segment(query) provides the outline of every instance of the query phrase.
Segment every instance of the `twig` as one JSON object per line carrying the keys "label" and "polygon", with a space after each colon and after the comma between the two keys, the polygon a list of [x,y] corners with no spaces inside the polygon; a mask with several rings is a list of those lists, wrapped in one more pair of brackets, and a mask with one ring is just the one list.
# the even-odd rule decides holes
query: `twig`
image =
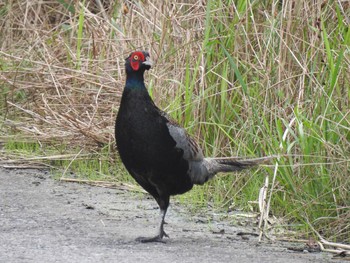
{"label": "twig", "polygon": [[260,189],[259,194],[259,208],[260,214],[259,223],[258,227],[260,231],[259,236],[259,242],[263,241],[262,240],[262,237],[265,231],[264,231],[267,225],[268,215],[267,205],[266,200],[269,182],[269,179],[267,175],[265,178],[265,182],[264,186]]}
{"label": "twig", "polygon": [[[43,156],[32,157],[15,159],[7,160],[1,160],[0,163],[15,163],[29,161],[49,160],[63,160],[67,159],[71,157],[76,157],[76,154],[64,154],[62,155]],[[90,154],[81,154],[81,156],[88,156],[92,154]]]}
{"label": "twig", "polygon": [[148,193],[145,191],[141,188],[137,186],[125,183],[118,182],[98,181],[94,181],[83,179],[66,178],[62,177],[61,179],[60,177],[60,181],[77,183],[81,183],[90,185],[95,186],[108,188],[124,190],[133,191],[135,192]]}
{"label": "twig", "polygon": [[[350,245],[348,245],[340,243],[330,242],[323,238],[319,232],[317,231],[316,230],[309,221],[308,218],[305,218],[309,226],[318,237],[321,240],[317,242],[319,244],[322,251],[333,253],[337,254],[342,253],[346,255],[350,255]],[[333,247],[338,248],[337,250],[333,249],[326,249],[325,250],[324,245]],[[342,250],[339,250],[340,249]]]}
{"label": "twig", "polygon": [[3,168],[8,169],[41,169],[46,168],[49,166],[44,164],[30,165],[26,164],[25,166],[25,164],[21,165],[11,165],[1,164],[0,162],[0,166]]}

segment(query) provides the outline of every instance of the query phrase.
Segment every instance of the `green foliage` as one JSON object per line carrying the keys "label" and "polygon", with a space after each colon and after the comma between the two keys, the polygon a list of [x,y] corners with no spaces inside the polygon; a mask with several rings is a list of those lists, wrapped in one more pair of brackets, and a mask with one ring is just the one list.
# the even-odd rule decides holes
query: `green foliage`
{"label": "green foliage", "polygon": [[[304,34],[303,39],[299,39],[299,32],[309,30],[292,20],[262,20],[254,6],[249,6],[250,15],[244,17],[245,23],[239,24],[238,15],[244,15],[247,10],[246,1],[238,1],[236,15],[228,14],[228,10],[221,1],[210,1],[207,9],[202,52],[197,60],[204,55],[207,74],[205,76],[206,89],[193,85],[199,84],[188,78],[189,75],[196,77],[197,63],[192,74],[188,71],[197,59],[187,60],[185,82],[179,86],[177,98],[185,97],[181,108],[177,100],[170,104],[169,108],[175,118],[181,120],[191,133],[194,133],[193,127],[199,127],[203,140],[204,148],[207,155],[262,155],[274,153],[287,153],[291,157],[281,161],[278,177],[278,186],[273,195],[273,214],[306,223],[306,219],[324,230],[337,217],[349,218],[347,208],[350,204],[350,186],[348,178],[349,172],[349,91],[350,83],[347,77],[349,57],[344,54],[349,53],[348,39],[350,30],[342,23],[326,23],[321,19],[321,25],[313,34],[319,35],[318,50],[310,44],[309,34]],[[189,198],[205,205],[208,200],[224,204],[234,204],[240,207],[246,207],[248,201],[255,200],[264,180],[257,173],[252,177],[244,174],[235,179],[229,176],[212,181],[202,189],[196,189],[188,194]],[[268,33],[261,31],[269,39],[257,38],[260,27],[270,29]],[[238,45],[244,45],[250,48],[236,50]],[[288,22],[292,24],[288,32],[284,25]],[[342,13],[337,12],[338,20],[343,21]],[[282,78],[275,76],[279,71],[286,76]],[[280,30],[289,36],[281,39]],[[284,141],[282,137],[287,129],[289,134]],[[235,189],[229,196],[226,189]],[[252,69],[251,65],[257,64],[261,67]],[[255,31],[256,35],[241,33]],[[327,234],[335,238],[331,229]],[[192,93],[191,102],[186,98]],[[266,169],[272,176],[274,171]],[[324,15],[329,14],[329,10],[325,10]],[[192,119],[187,116],[192,111]],[[293,125],[288,124],[295,118]],[[196,97],[195,90],[200,90]],[[199,108],[204,104],[206,108]],[[215,9],[215,14],[210,12]]]}
{"label": "green foliage", "polygon": [[56,0],[65,7],[70,13],[75,14],[75,8],[71,1],[67,0],[69,1],[61,0]]}

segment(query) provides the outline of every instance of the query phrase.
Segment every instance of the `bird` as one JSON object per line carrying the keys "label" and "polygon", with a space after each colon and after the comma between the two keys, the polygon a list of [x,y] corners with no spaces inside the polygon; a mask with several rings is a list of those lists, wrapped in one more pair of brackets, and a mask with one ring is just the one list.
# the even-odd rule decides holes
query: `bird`
{"label": "bird", "polygon": [[270,160],[275,156],[246,159],[238,157],[205,157],[198,143],[176,122],[165,112],[157,107],[149,94],[144,81],[144,73],[152,67],[152,62],[149,53],[145,51],[133,51],[125,60],[126,79],[115,123],[115,134],[116,146],[122,162],[135,181],[155,199],[160,209],[160,223],[158,233],[153,237],[140,237],[136,239],[142,243],[151,242],[164,242],[164,237],[169,237],[164,230],[165,218],[171,196],[182,194],[191,190],[194,185],[202,185],[220,172],[232,172],[255,166]]}

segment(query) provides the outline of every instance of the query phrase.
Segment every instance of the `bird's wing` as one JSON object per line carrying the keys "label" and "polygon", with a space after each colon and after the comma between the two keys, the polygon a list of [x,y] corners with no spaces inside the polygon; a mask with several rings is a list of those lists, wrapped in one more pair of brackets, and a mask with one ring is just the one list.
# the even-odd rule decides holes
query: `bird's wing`
{"label": "bird's wing", "polygon": [[189,136],[185,129],[181,127],[174,121],[165,113],[163,113],[163,116],[168,120],[167,125],[170,134],[176,143],[176,147],[182,150],[183,150],[184,156],[183,154],[184,159],[188,160],[189,161],[199,161],[203,160],[204,157],[201,149],[198,144],[193,138]]}

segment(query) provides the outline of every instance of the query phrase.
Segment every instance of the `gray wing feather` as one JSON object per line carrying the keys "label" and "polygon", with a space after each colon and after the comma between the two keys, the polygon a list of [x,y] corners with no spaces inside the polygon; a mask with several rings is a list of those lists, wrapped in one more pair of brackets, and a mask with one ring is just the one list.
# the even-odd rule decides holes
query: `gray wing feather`
{"label": "gray wing feather", "polygon": [[175,141],[176,143],[176,147],[182,149],[184,153],[184,158],[189,161],[198,161],[203,160],[204,157],[201,149],[198,145],[195,140],[188,135],[185,129],[173,123],[168,122],[167,124],[169,131],[170,134]]}
{"label": "gray wing feather", "polygon": [[183,153],[183,158],[187,160],[189,165],[189,169],[188,173],[191,179],[192,183],[197,184],[203,184],[207,181],[214,175],[209,172],[210,163],[207,162],[206,158],[204,158],[203,153],[201,149],[195,140],[189,136],[184,128],[182,128],[175,123],[168,122],[167,124],[170,134],[175,141],[177,148],[182,149]]}

